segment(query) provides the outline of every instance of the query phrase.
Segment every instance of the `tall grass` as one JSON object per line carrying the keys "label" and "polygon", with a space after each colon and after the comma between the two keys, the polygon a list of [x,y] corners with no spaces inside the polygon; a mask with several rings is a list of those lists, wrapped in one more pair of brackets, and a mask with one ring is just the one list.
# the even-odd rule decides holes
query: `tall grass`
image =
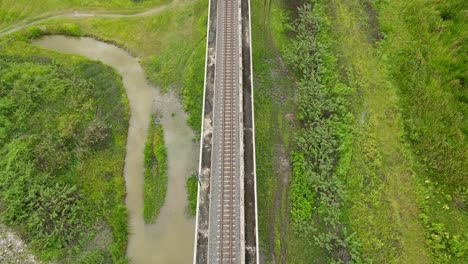
{"label": "tall grass", "polygon": [[268,28],[271,24],[273,37],[283,37],[281,30],[286,26],[284,22],[285,16],[276,1],[273,8],[277,13],[268,20],[268,2],[258,1],[251,1],[252,36],[253,84],[255,117],[256,155],[256,164],[259,237],[260,248],[267,261],[283,259],[282,252],[289,249],[287,243],[289,229],[287,195],[288,184],[285,180],[290,172],[289,152],[295,127],[294,116],[294,84],[284,70],[284,66],[278,57]]}
{"label": "tall grass", "polygon": [[160,209],[164,203],[167,187],[167,158],[166,149],[164,141],[163,129],[161,124],[154,124],[160,120],[157,120],[153,114],[150,122],[147,140],[145,144],[144,155],[145,157],[144,162],[145,166],[143,192],[144,201],[143,210],[143,217],[146,223],[154,223],[158,215]]}
{"label": "tall grass", "polygon": [[[29,39],[37,37],[43,34],[59,33],[73,35],[92,35],[98,38],[116,43],[127,48],[134,54],[140,56],[149,79],[167,89],[177,89],[184,98],[186,110],[190,113],[192,127],[199,127],[199,113],[201,113],[201,96],[203,89],[203,66],[206,20],[206,1],[199,1],[178,7],[153,16],[141,18],[98,19],[79,19],[71,21],[64,19],[49,20],[41,26],[25,29],[14,35],[10,42],[2,40],[2,51],[28,53],[33,48],[25,42]],[[54,247],[43,249],[37,249],[44,258],[65,258],[65,262],[76,263],[80,260],[93,262],[104,259],[116,263],[125,262],[125,255],[127,228],[127,214],[123,200],[125,196],[124,182],[121,171],[123,163],[126,129],[120,132],[113,131],[114,138],[110,142],[113,148],[90,153],[78,160],[71,158],[72,168],[77,167],[59,178],[81,186],[82,197],[90,197],[85,202],[86,214],[79,214],[87,219],[91,229],[83,239],[72,242],[80,245],[72,248],[58,249]],[[97,93],[102,85],[106,85],[110,88],[123,87],[110,84],[109,78],[100,74],[93,66],[84,63],[79,67],[73,64],[72,67],[77,71],[82,69],[95,86]],[[76,59],[68,61],[65,55],[55,55],[50,59],[50,54],[33,49],[35,54],[43,54],[43,57],[33,58],[38,63],[51,63],[58,68],[67,69],[66,64],[78,63]],[[124,100],[112,101],[112,97],[107,97],[102,107],[111,107],[111,110],[123,105],[124,112],[129,110]],[[163,74],[156,68],[152,68],[153,62],[161,58],[163,67],[170,66]],[[98,231],[114,237],[94,241],[93,237]],[[112,124],[113,129],[125,128],[126,121],[120,123]],[[59,154],[57,164],[67,164],[59,161],[68,156],[52,151],[51,154]],[[100,217],[105,222],[92,222]],[[37,76],[42,76],[49,73],[40,72]],[[86,251],[81,252],[81,247],[86,247]],[[118,92],[112,94],[118,96],[122,94]],[[60,60],[52,62],[58,56]],[[75,89],[76,93],[84,89]],[[111,233],[105,233],[110,227]],[[77,116],[70,116],[66,121]],[[118,114],[113,118],[121,118]],[[82,118],[90,116],[83,114]]]}
{"label": "tall grass", "polygon": [[424,187],[422,192],[426,198],[421,204],[421,218],[426,230],[426,241],[436,262],[444,262],[462,263],[468,252],[468,246],[466,206],[468,181],[467,166],[468,161],[466,136],[468,123],[465,117],[468,111],[467,100],[468,92],[466,82],[466,43],[467,34],[466,25],[467,19],[465,14],[467,6],[465,1],[414,0],[409,2],[401,1],[379,4],[381,30],[388,36],[382,43],[382,49],[388,58],[388,63],[393,82],[399,89],[400,105],[404,122],[405,136],[415,157],[415,169],[419,180]]}
{"label": "tall grass", "polygon": [[187,178],[186,183],[186,187],[188,203],[188,208],[187,208],[189,216],[195,216],[196,212],[197,199],[198,183],[199,185],[198,179],[194,176],[196,175],[192,175]]}
{"label": "tall grass", "polygon": [[[124,161],[128,116],[128,107],[120,77],[109,67],[77,57],[70,57],[34,48],[25,42],[12,40],[4,46],[0,53],[1,84],[0,117],[2,124],[0,131],[0,151],[2,155],[0,162],[0,177],[1,221],[17,228],[25,241],[29,243],[42,259],[76,263],[93,254],[108,262],[120,263],[125,261],[127,226],[127,212],[124,204],[125,186],[122,174]],[[101,241],[94,241],[94,237],[102,237]],[[67,104],[63,103],[66,97]]]}
{"label": "tall grass", "polygon": [[70,12],[78,10],[84,10],[108,12],[123,12],[128,13],[137,12],[147,8],[170,2],[170,0],[44,0],[38,1],[20,0],[16,1],[10,0],[2,0],[0,3],[0,29],[8,27],[18,23],[26,22],[41,18],[58,14],[61,12]]}
{"label": "tall grass", "polygon": [[[427,263],[431,261],[442,262],[450,261],[458,263],[466,253],[465,221],[466,181],[466,121],[462,118],[466,112],[466,94],[463,65],[467,59],[462,48],[466,33],[463,29],[464,19],[462,1],[391,1],[307,1],[313,8],[288,15],[299,19],[292,27],[295,38],[285,39],[281,33],[291,34],[273,23],[273,32],[279,32],[274,39],[285,58],[298,77],[297,117],[305,123],[297,141],[299,149],[293,155],[294,168],[290,190],[291,221],[302,236],[291,236],[290,252],[299,247],[303,249],[293,256],[298,262],[304,256],[312,257],[310,243],[325,247],[331,258],[343,257],[343,248],[349,248],[355,261],[368,261],[393,263],[408,262]],[[347,109],[352,110],[354,118],[347,114],[342,120],[344,126],[330,125],[334,122],[320,122],[316,125],[308,126],[307,122],[317,122]],[[326,169],[336,173],[337,189],[319,174]],[[331,230],[347,243],[326,244],[326,238],[337,241],[333,235],[313,237]],[[344,226],[341,233],[323,224],[328,222],[335,227]],[[333,190],[320,195],[323,183]],[[315,154],[318,158],[314,163],[317,167],[306,165]],[[334,107],[338,98],[346,98],[342,106]],[[300,240],[309,240],[309,247],[301,247]],[[331,157],[337,159],[331,166],[324,166]],[[314,215],[318,215],[319,222],[313,221]],[[348,126],[353,119],[353,130]],[[337,83],[338,89],[333,89],[333,83]],[[319,81],[303,81],[313,78]],[[338,201],[342,206],[333,206]],[[329,151],[319,151],[323,147]]]}

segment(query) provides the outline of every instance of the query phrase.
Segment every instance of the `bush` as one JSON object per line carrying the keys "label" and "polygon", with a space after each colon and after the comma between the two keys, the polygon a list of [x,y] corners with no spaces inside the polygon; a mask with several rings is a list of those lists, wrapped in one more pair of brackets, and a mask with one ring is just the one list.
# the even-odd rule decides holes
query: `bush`
{"label": "bush", "polygon": [[[298,10],[298,16],[290,28],[294,36],[286,55],[286,62],[294,71],[299,78],[297,82],[298,89],[296,103],[297,116],[302,123],[302,129],[296,137],[297,150],[292,153],[293,167],[293,175],[289,191],[290,195],[290,215],[296,231],[301,236],[313,235],[315,244],[327,252],[333,260],[346,262],[359,259],[353,244],[346,239],[340,223],[341,208],[343,201],[343,192],[341,184],[335,173],[336,165],[340,157],[340,153],[345,151],[343,145],[344,139],[350,136],[349,113],[344,103],[351,89],[339,82],[336,73],[335,59],[328,49],[329,41],[326,37],[327,27],[326,16],[320,1],[310,1]],[[317,231],[316,215],[325,229]]]}
{"label": "bush", "polygon": [[[77,259],[73,255],[81,251],[99,230],[96,224],[112,226],[114,238],[110,244],[117,249],[112,253],[116,261],[125,260],[127,217],[124,202],[125,188],[122,173],[124,160],[127,117],[122,99],[123,89],[118,76],[112,69],[99,63],[89,62],[83,59],[65,60],[61,56],[53,57],[45,52],[26,46],[24,42],[14,41],[8,44],[14,46],[13,53],[9,49],[0,55],[0,118],[2,125],[0,132],[0,186],[1,221],[18,228],[23,239],[32,245],[42,259],[50,259],[60,262],[66,259]],[[100,248],[108,257],[110,248]],[[84,69],[93,70],[93,74],[87,75]],[[119,208],[118,213],[113,214],[114,208]],[[104,100],[109,105],[100,105]]]}
{"label": "bush", "polygon": [[198,180],[195,175],[192,175],[186,179],[186,187],[188,203],[188,214],[193,217],[196,213],[197,207],[196,209],[197,204],[197,200],[198,184],[199,184]]}
{"label": "bush", "polygon": [[144,191],[143,195],[144,197],[143,216],[146,223],[153,223],[156,219],[160,209],[164,203],[167,186],[167,177],[166,150],[162,125],[158,123],[154,124],[159,120],[155,120],[155,116],[153,115],[150,121],[151,122],[149,127],[148,136],[145,146],[144,152],[145,160],[144,185]]}

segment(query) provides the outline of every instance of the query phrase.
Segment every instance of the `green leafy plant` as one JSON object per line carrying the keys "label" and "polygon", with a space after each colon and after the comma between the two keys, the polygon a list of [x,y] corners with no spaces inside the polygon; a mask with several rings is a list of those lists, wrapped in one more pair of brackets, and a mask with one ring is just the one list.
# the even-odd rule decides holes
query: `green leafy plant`
{"label": "green leafy plant", "polygon": [[150,121],[148,136],[145,146],[144,152],[145,158],[144,186],[143,191],[144,202],[143,215],[146,223],[153,223],[158,215],[160,209],[164,203],[167,186],[167,166],[166,161],[167,157],[162,125],[158,123],[159,121],[154,114]]}

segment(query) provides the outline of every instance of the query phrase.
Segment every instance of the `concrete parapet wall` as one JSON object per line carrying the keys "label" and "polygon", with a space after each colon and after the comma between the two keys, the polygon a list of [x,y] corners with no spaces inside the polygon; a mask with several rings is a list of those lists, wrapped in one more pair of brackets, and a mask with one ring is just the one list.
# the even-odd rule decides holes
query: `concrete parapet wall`
{"label": "concrete parapet wall", "polygon": [[253,102],[253,90],[251,36],[250,9],[250,0],[242,0],[242,59],[243,107],[244,149],[244,206],[245,228],[245,263],[250,264],[259,263],[257,209],[256,182],[255,147],[254,115]]}
{"label": "concrete parapet wall", "polygon": [[215,68],[216,40],[217,22],[217,0],[209,0],[209,12],[207,26],[207,39],[206,46],[204,94],[201,138],[200,151],[199,176],[199,182],[196,219],[195,241],[194,256],[194,263],[207,263],[208,257],[209,208],[210,202],[211,163],[213,123],[213,112]]}

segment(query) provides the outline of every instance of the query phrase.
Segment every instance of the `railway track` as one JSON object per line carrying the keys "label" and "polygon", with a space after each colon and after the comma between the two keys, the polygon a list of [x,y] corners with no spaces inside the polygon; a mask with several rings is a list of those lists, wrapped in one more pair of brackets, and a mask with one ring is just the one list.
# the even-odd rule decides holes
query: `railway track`
{"label": "railway track", "polygon": [[257,228],[255,157],[254,123],[253,116],[252,75],[250,43],[250,0],[209,0],[209,17],[207,29],[203,122],[203,126],[200,151],[200,181],[197,207],[197,230],[196,228],[194,263],[249,264],[260,263],[257,248]]}
{"label": "railway track", "polygon": [[220,194],[219,239],[218,245],[219,255],[219,263],[236,263],[237,249],[235,223],[237,214],[235,204],[235,196],[236,188],[235,184],[236,178],[236,150],[237,146],[235,137],[236,131],[236,97],[237,86],[236,77],[236,54],[237,43],[235,38],[239,36],[236,30],[237,19],[235,10],[237,1],[233,0],[224,0],[223,36],[222,85],[222,114],[221,169]]}

